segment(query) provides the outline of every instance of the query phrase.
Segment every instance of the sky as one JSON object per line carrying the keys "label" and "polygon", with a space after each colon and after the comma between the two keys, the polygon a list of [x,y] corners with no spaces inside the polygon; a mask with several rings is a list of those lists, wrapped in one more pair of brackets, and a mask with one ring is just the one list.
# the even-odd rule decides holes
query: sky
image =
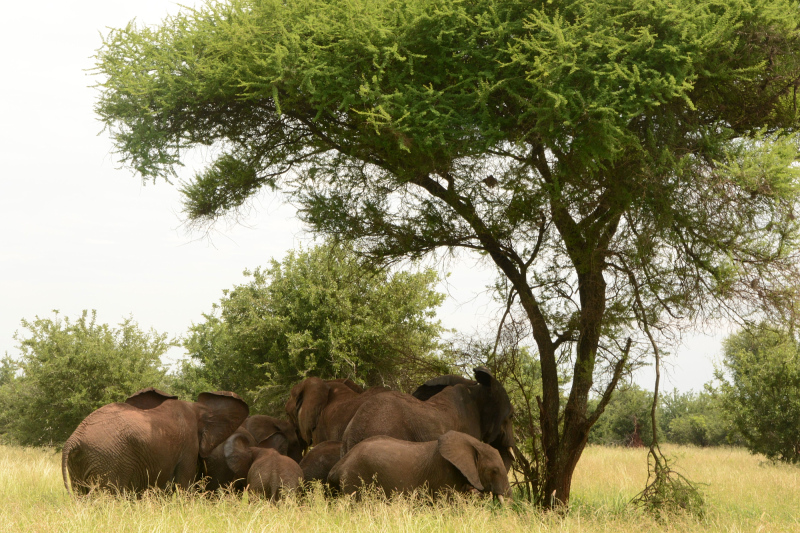
{"label": "sky", "polygon": [[[188,231],[181,214],[181,201],[176,186],[162,182],[145,185],[131,170],[121,167],[112,151],[112,143],[92,111],[97,95],[93,56],[110,28],[121,28],[134,19],[143,24],[156,24],[181,7],[169,0],[78,0],[74,2],[48,1],[11,3],[0,18],[0,56],[4,71],[0,92],[0,355],[19,356],[15,332],[25,333],[20,320],[53,317],[53,310],[74,319],[85,309],[97,309],[98,320],[115,326],[130,316],[143,328],[180,336],[220,299],[223,290],[245,281],[243,271],[267,264],[271,258],[280,259],[293,247],[313,245],[314,239],[296,218],[294,208],[272,193],[259,196],[250,214],[237,224],[218,223],[209,234]],[[467,333],[484,330],[499,312],[484,289],[493,282],[494,269],[469,257],[448,264],[449,278],[438,288],[448,296],[438,315],[445,326]],[[690,332],[666,360],[665,389],[698,390],[713,377],[713,363],[718,360],[725,328],[711,328],[705,333]],[[644,369],[634,377],[643,387],[652,388],[652,369]],[[202,153],[186,166],[185,179],[204,159]],[[169,352],[170,361],[185,356],[177,347]]]}

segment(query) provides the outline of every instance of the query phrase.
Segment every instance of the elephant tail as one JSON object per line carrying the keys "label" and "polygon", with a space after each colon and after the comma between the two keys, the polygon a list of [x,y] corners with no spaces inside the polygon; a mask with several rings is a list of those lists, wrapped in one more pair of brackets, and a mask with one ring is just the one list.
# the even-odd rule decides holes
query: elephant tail
{"label": "elephant tail", "polygon": [[70,496],[74,495],[71,485],[69,473],[68,464],[69,456],[74,447],[74,441],[70,439],[65,443],[62,452],[62,475],[65,487]]}

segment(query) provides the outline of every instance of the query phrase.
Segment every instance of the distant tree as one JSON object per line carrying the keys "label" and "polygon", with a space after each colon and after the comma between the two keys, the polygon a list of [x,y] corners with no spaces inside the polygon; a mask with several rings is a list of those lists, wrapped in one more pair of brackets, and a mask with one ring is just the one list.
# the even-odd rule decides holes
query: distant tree
{"label": "distant tree", "polygon": [[21,324],[27,332],[14,334],[22,354],[19,360],[6,359],[3,363],[2,380],[0,384],[0,431],[7,440],[24,445],[61,445],[83,419],[94,410],[106,404],[123,400],[133,392],[149,386],[163,387],[165,374],[160,358],[172,346],[165,335],[155,331],[143,332],[130,317],[114,328],[96,321],[96,312],[84,311],[75,322],[66,317],[38,318],[31,321],[23,319]]}
{"label": "distant tree", "polygon": [[606,409],[604,416],[592,429],[589,436],[589,442],[595,444],[628,446],[637,444],[649,446],[652,441],[652,424],[650,414],[653,396],[653,392],[645,390],[634,384],[621,387],[615,392]]}
{"label": "distant tree", "polygon": [[329,243],[308,250],[292,251],[280,262],[273,260],[268,268],[247,272],[249,282],[224,291],[224,296],[202,322],[192,326],[184,344],[192,359],[183,369],[195,380],[204,380],[223,389],[235,391],[247,399],[255,409],[275,411],[279,400],[294,383],[307,376],[327,378],[350,378],[365,385],[384,385],[403,390],[411,389],[433,376],[449,372],[449,366],[435,355],[443,329],[434,312],[444,298],[432,288],[439,278],[431,269],[416,273],[378,269],[364,262],[349,248]]}
{"label": "distant tree", "polygon": [[715,374],[720,382],[722,404],[732,418],[750,451],[763,454],[771,459],[794,463],[800,462],[800,345],[794,335],[762,324],[727,337],[723,345],[723,367]]}
{"label": "distant tree", "polygon": [[690,444],[698,446],[717,446],[727,444],[742,445],[741,438],[733,424],[733,421],[722,405],[719,395],[713,392],[703,391],[696,393],[692,391],[681,393],[676,388],[671,393],[663,395],[660,404],[660,424],[665,428],[664,435],[667,442],[679,444]]}
{"label": "distant tree", "polygon": [[[207,223],[246,205],[263,187],[285,189],[300,208],[300,216],[317,232],[351,240],[378,259],[395,259],[457,249],[471,251],[492,262],[517,294],[537,347],[542,395],[539,415],[546,470],[539,500],[545,504],[568,503],[573,473],[590,434],[630,361],[659,340],[656,333],[714,315],[783,310],[800,278],[798,263],[800,188],[797,165],[800,119],[796,97],[800,76],[800,11],[791,0],[606,0],[594,1],[556,0],[352,0],[226,0],[183,11],[160,25],[111,30],[97,56],[101,90],[96,110],[109,129],[121,158],[146,178],[171,177],[186,148],[214,145],[220,155],[182,188],[188,218]],[[597,388],[601,400],[589,410],[589,399]],[[571,384],[559,386],[566,365]]]}

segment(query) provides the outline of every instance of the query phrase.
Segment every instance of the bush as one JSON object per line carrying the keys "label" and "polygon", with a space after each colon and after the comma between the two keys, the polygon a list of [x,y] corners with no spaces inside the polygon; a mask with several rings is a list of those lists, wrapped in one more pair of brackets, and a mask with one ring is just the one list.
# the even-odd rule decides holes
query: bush
{"label": "bush", "polygon": [[698,393],[691,392],[683,393],[673,390],[672,394],[665,394],[661,399],[660,413],[661,423],[665,429],[665,440],[677,444],[690,444],[698,446],[714,446],[726,444],[741,444],[732,421],[723,408],[717,395],[705,391]]}
{"label": "bush", "polygon": [[0,431],[6,440],[23,445],[61,445],[88,414],[106,404],[123,400],[133,392],[149,386],[163,387],[165,374],[159,358],[171,347],[166,335],[152,331],[143,333],[132,319],[125,319],[116,329],[96,322],[96,311],[84,312],[74,323],[68,318],[44,319],[37,317],[32,321],[22,319],[22,325],[28,332],[27,336],[16,333],[14,337],[19,343],[21,358],[15,361],[6,356],[0,369]]}
{"label": "bush", "polygon": [[[627,386],[622,386],[615,391],[603,414],[589,432],[589,443],[608,445],[635,445],[640,442],[634,439],[637,434],[642,444],[649,446],[652,441],[651,409],[653,396],[652,392],[644,390],[635,384]],[[590,410],[595,408],[596,400],[590,403]],[[659,435],[663,435],[662,428],[658,427]]]}
{"label": "bush", "polygon": [[325,378],[348,377],[365,385],[383,385],[402,390],[412,389],[432,376],[448,373],[449,367],[435,356],[439,348],[438,338],[443,329],[435,316],[435,309],[443,302],[443,296],[432,289],[438,278],[433,271],[391,273],[362,262],[351,248],[329,244],[306,251],[292,252],[281,262],[273,260],[269,268],[246,272],[249,282],[224,291],[224,296],[202,323],[193,325],[184,345],[191,357],[184,365],[179,381],[180,389],[190,390],[202,382],[239,393],[259,412],[282,412],[281,402],[291,385],[309,375]]}
{"label": "bush", "polygon": [[800,463],[800,345],[790,333],[774,329],[763,324],[748,330],[744,330],[727,338],[724,343],[723,369],[717,372],[723,405],[741,433],[748,449],[754,453],[762,453],[771,459],[794,463]]}

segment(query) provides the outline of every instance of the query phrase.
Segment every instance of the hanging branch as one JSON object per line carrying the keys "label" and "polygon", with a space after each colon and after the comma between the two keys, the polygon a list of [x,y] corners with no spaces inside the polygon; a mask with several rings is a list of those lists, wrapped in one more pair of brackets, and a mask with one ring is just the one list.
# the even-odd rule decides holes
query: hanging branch
{"label": "hanging branch", "polygon": [[623,261],[623,266],[631,283],[635,302],[634,313],[649,341],[653,350],[655,361],[655,381],[651,410],[652,440],[648,453],[648,481],[645,489],[632,500],[633,505],[645,508],[660,518],[666,512],[682,510],[702,516],[704,505],[704,499],[697,485],[678,472],[671,469],[669,459],[661,452],[658,441],[657,420],[657,410],[660,379],[660,353],[658,345],[650,329],[650,322],[640,294],[640,287],[634,274]]}

